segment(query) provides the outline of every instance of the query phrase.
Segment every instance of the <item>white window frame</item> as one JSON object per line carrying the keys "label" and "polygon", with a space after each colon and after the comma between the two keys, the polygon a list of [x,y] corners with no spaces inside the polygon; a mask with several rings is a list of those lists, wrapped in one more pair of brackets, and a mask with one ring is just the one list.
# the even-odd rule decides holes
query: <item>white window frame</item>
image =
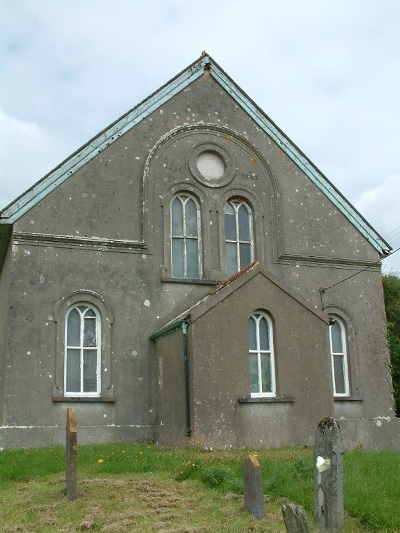
{"label": "white window frame", "polygon": [[[78,302],[68,308],[65,318],[65,338],[64,367],[64,389],[66,397],[100,397],[102,388],[101,381],[101,317],[98,309],[94,306],[85,302]],[[80,386],[81,390],[76,392],[67,391],[67,376],[68,354],[68,349],[79,349],[80,353]],[[97,352],[96,372],[96,391],[88,392],[83,391],[84,375],[83,354],[84,350],[95,351]],[[93,311],[96,317],[96,346],[92,347],[88,346],[84,346],[84,338],[83,334],[85,318],[84,316],[86,312],[82,313],[80,307]],[[73,310],[77,310],[80,316],[80,346],[72,346],[68,345],[68,322],[70,314]]]}
{"label": "white window frame", "polygon": [[[246,201],[241,198],[230,198],[226,203],[224,209],[225,242],[225,254],[226,268],[229,275],[232,275],[245,267],[253,261],[254,261],[254,244],[253,221],[253,214],[252,210]],[[239,216],[239,208],[243,205],[247,211],[249,223],[250,240],[240,240]],[[235,215],[235,225],[236,235],[234,240],[226,238],[226,215],[225,211],[228,204],[234,209]],[[236,248],[236,272],[230,272],[228,261],[226,256],[227,252],[227,243],[235,244]],[[250,244],[250,261],[245,265],[240,265],[240,244]]]}
{"label": "white window frame", "polygon": [[[258,378],[259,392],[251,392],[250,394],[252,398],[272,397],[276,397],[276,384],[275,365],[274,342],[274,336],[272,320],[264,311],[254,311],[250,316],[248,320],[253,320],[256,325],[256,349],[251,349],[248,346],[249,360],[250,363],[250,354],[257,354]],[[262,391],[262,369],[261,367],[262,363],[261,356],[265,354],[269,355],[271,374],[271,391]],[[262,350],[260,347],[260,329],[259,331],[260,322],[263,317],[268,322],[269,342],[270,350]]]}
{"label": "white window frame", "polygon": [[[183,192],[173,196],[170,203],[170,226],[171,248],[171,269],[172,277],[179,279],[202,279],[202,253],[201,230],[201,216],[199,203],[195,197],[187,193]],[[196,278],[189,277],[188,273],[187,241],[188,240],[197,240],[198,255],[197,259],[198,275]],[[197,236],[188,236],[186,229],[186,205],[190,199],[195,204],[196,210]],[[183,278],[175,274],[173,266],[174,262],[173,241],[178,239],[183,241]],[[173,205],[175,200],[179,200],[182,205],[183,218],[182,223],[182,235],[175,235],[173,232]]]}
{"label": "white window frame", "polygon": [[[330,320],[338,324],[340,328],[340,332],[342,348],[341,352],[333,352],[332,332],[332,328],[333,324],[329,324],[329,338],[331,362],[332,374],[332,380],[334,395],[336,397],[348,397],[350,394],[350,384],[349,375],[348,356],[347,341],[346,326],[344,322],[339,317],[331,315]],[[342,360],[342,368],[344,380],[344,392],[342,393],[336,391],[335,369],[334,360],[335,356],[340,356]]]}

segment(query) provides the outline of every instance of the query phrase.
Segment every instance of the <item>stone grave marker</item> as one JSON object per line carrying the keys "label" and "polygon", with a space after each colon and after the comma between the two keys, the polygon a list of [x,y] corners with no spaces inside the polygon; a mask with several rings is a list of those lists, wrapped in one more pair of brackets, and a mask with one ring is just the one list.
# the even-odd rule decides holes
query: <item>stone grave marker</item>
{"label": "stone grave marker", "polygon": [[282,514],[286,528],[287,533],[309,533],[308,525],[307,524],[304,510],[302,507],[298,506],[291,502],[282,505]]}
{"label": "stone grave marker", "polygon": [[68,406],[67,410],[66,427],[66,494],[70,500],[75,500],[77,497],[77,431],[76,416],[74,408]]}
{"label": "stone grave marker", "polygon": [[336,532],[343,531],[344,525],[344,498],[343,475],[343,447],[340,429],[336,421],[332,417],[327,417],[320,422],[316,431],[314,449],[314,513],[316,525],[323,531]]}
{"label": "stone grave marker", "polygon": [[256,519],[260,520],[265,518],[265,508],[262,481],[262,470],[260,464],[255,456],[250,456],[245,459],[243,467],[244,491],[244,506]]}

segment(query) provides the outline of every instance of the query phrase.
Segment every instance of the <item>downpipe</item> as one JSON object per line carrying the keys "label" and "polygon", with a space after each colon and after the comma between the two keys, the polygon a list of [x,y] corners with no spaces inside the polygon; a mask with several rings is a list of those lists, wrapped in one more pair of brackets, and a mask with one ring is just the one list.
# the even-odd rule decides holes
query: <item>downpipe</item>
{"label": "downpipe", "polygon": [[188,437],[190,436],[192,431],[191,429],[190,408],[189,385],[188,357],[188,327],[189,323],[185,321],[182,322],[183,344],[183,354],[184,376],[184,383],[185,405],[185,436]]}

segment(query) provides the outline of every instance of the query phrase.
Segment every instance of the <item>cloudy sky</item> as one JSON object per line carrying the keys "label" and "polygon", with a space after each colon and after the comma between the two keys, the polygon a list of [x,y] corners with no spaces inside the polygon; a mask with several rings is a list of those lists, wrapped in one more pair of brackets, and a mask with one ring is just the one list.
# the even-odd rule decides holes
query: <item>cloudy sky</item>
{"label": "cloudy sky", "polygon": [[[0,0],[0,208],[4,207],[89,139],[197,59],[205,49],[214,59],[308,156],[396,250],[400,244],[400,2],[395,0],[211,0],[196,2],[188,0]],[[400,251],[383,261],[384,271],[400,271]]]}

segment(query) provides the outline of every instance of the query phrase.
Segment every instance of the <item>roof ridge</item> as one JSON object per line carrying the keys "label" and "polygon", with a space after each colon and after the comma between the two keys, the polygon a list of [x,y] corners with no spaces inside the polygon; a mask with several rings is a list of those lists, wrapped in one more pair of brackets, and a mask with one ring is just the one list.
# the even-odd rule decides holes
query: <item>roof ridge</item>
{"label": "roof ridge", "polygon": [[228,285],[235,280],[254,267],[259,267],[259,262],[260,261],[256,260],[242,268],[242,269],[235,273],[231,276],[225,280],[221,282],[211,291],[210,295],[213,295],[224,287]]}

